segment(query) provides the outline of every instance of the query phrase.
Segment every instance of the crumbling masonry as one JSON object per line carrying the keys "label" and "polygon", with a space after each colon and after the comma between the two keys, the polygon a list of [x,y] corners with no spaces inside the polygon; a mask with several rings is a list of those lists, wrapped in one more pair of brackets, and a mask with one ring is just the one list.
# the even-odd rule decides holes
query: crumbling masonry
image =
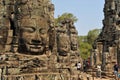
{"label": "crumbling masonry", "polygon": [[105,71],[111,72],[112,68],[113,70],[113,65],[116,63],[120,64],[120,0],[105,0],[104,11],[104,17],[105,15],[103,22],[103,26],[102,31],[98,37],[95,41],[95,44],[93,46],[94,49],[92,53],[93,60],[92,61],[92,65],[102,64],[102,69]]}

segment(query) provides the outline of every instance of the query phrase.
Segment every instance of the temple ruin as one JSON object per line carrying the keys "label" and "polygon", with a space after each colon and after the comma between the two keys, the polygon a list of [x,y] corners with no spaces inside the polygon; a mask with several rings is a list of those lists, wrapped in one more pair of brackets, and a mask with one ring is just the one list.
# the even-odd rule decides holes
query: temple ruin
{"label": "temple ruin", "polygon": [[77,80],[74,73],[76,69],[75,64],[76,63],[81,60],[79,53],[77,37],[78,37],[78,34],[74,25],[73,21],[69,19],[66,19],[61,22],[59,26],[55,27],[54,22],[54,6],[51,2],[50,0],[0,0],[0,52],[0,80],[74,80],[72,79]]}
{"label": "temple ruin", "polygon": [[95,41],[94,45],[93,46],[94,49],[93,50],[91,56],[92,54],[92,66],[99,64],[102,64],[102,67],[103,71],[110,72],[111,72],[112,69],[113,71],[113,65],[116,63],[120,64],[120,5],[119,7],[120,3],[120,0],[105,0],[104,8],[103,12],[104,10],[104,15],[103,26],[102,31],[98,37]]}

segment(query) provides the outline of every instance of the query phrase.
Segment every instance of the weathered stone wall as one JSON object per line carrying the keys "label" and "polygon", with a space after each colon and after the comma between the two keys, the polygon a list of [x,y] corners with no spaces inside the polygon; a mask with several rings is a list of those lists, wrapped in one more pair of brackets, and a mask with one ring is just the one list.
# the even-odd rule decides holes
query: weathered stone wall
{"label": "weathered stone wall", "polygon": [[13,17],[14,9],[13,4],[14,6],[14,1],[10,0],[6,1],[5,0],[1,0],[0,3],[0,10],[1,8],[0,13],[0,29],[1,35],[0,33],[1,39],[0,37],[1,42],[0,43],[1,45],[0,46],[1,52],[5,50],[5,51],[9,51],[11,46],[10,43],[12,42],[12,38],[13,34],[12,26],[15,26],[11,23],[13,23]]}
{"label": "weathered stone wall", "polygon": [[[119,25],[119,19],[120,5],[119,7],[120,3],[120,0],[105,0],[104,8],[103,12],[104,10],[104,15],[103,26],[102,31],[98,37],[95,41],[95,44],[93,45],[97,45],[95,46],[97,47],[93,48],[100,52],[97,53],[102,56],[98,56],[102,58],[101,59],[100,62],[101,60],[102,69],[105,70],[109,71],[113,69],[112,68],[114,64],[114,63],[118,62],[116,63],[120,64],[119,61],[120,61],[119,52],[120,47],[119,46],[119,28],[120,30]],[[97,46],[101,46],[101,45],[104,47],[101,49],[100,50]],[[101,44],[99,44],[100,42]],[[96,64],[98,64],[97,62]]]}

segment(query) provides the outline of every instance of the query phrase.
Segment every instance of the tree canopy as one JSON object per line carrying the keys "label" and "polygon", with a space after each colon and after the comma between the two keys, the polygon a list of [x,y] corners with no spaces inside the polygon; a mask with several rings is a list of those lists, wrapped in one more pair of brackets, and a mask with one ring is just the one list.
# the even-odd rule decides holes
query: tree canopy
{"label": "tree canopy", "polygon": [[58,23],[64,20],[65,19],[71,19],[74,23],[77,22],[78,18],[71,13],[63,13],[63,14],[58,16],[58,18],[55,18],[55,25],[56,25],[60,24]]}
{"label": "tree canopy", "polygon": [[90,30],[87,35],[87,39],[88,41],[87,42],[92,45],[94,42],[94,41],[100,33],[102,31],[99,29],[92,29],[94,30]]}
{"label": "tree canopy", "polygon": [[101,30],[102,29],[92,29],[94,30],[90,30],[86,36],[79,36],[79,42],[80,48],[79,46],[80,52],[80,54],[83,59],[87,59],[90,55],[92,48],[92,44],[93,46],[94,41],[98,36]]}

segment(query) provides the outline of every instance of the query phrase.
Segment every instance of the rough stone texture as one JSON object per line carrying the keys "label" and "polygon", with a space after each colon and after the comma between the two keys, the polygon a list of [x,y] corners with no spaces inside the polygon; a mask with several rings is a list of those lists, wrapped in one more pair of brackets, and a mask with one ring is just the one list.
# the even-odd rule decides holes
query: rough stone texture
{"label": "rough stone texture", "polygon": [[[78,42],[77,38],[78,34],[74,25],[73,21],[69,19],[65,19],[65,20],[59,23],[62,24],[57,27],[54,26],[54,5],[48,0],[0,0],[0,51],[0,80],[53,80],[70,80],[72,74],[73,75],[74,75],[73,70],[75,73],[76,69],[76,68],[75,64],[79,61],[81,61],[81,59],[79,55]],[[77,77],[74,77],[74,80],[77,80]]]}
{"label": "rough stone texture", "polygon": [[[0,45],[0,49],[3,50],[5,49],[6,41],[8,41],[7,38],[9,32],[8,30],[10,30],[11,25],[10,24],[11,23],[10,20],[11,20],[11,12],[12,12],[12,10],[10,10],[12,6],[12,4],[10,8],[10,4],[12,3],[9,0],[7,2],[5,1],[0,0],[0,8],[2,9],[0,10],[0,31],[1,33],[0,36],[2,37],[0,39],[1,42],[0,43],[1,45]],[[10,38],[10,37],[9,37]],[[11,39],[10,39],[11,40]],[[2,52],[2,51],[1,52]]]}
{"label": "rough stone texture", "polygon": [[[104,17],[105,15],[103,22],[103,26],[102,31],[98,37],[95,41],[95,43],[93,47],[94,48],[93,52],[93,53],[97,54],[96,58],[98,58],[98,57],[102,59],[99,59],[99,63],[98,60],[92,59],[94,60],[93,61],[95,60],[96,64],[95,62],[96,65],[100,63],[102,65],[102,69],[105,71],[111,72],[109,71],[113,70],[113,67],[114,63],[118,62],[116,63],[120,64],[120,56],[119,51],[120,53],[119,48],[120,50],[119,43],[120,45],[119,41],[120,41],[119,37],[119,33],[120,27],[119,22],[120,14],[119,16],[120,10],[120,0],[105,0],[104,11]],[[94,52],[95,50],[98,52]]]}

